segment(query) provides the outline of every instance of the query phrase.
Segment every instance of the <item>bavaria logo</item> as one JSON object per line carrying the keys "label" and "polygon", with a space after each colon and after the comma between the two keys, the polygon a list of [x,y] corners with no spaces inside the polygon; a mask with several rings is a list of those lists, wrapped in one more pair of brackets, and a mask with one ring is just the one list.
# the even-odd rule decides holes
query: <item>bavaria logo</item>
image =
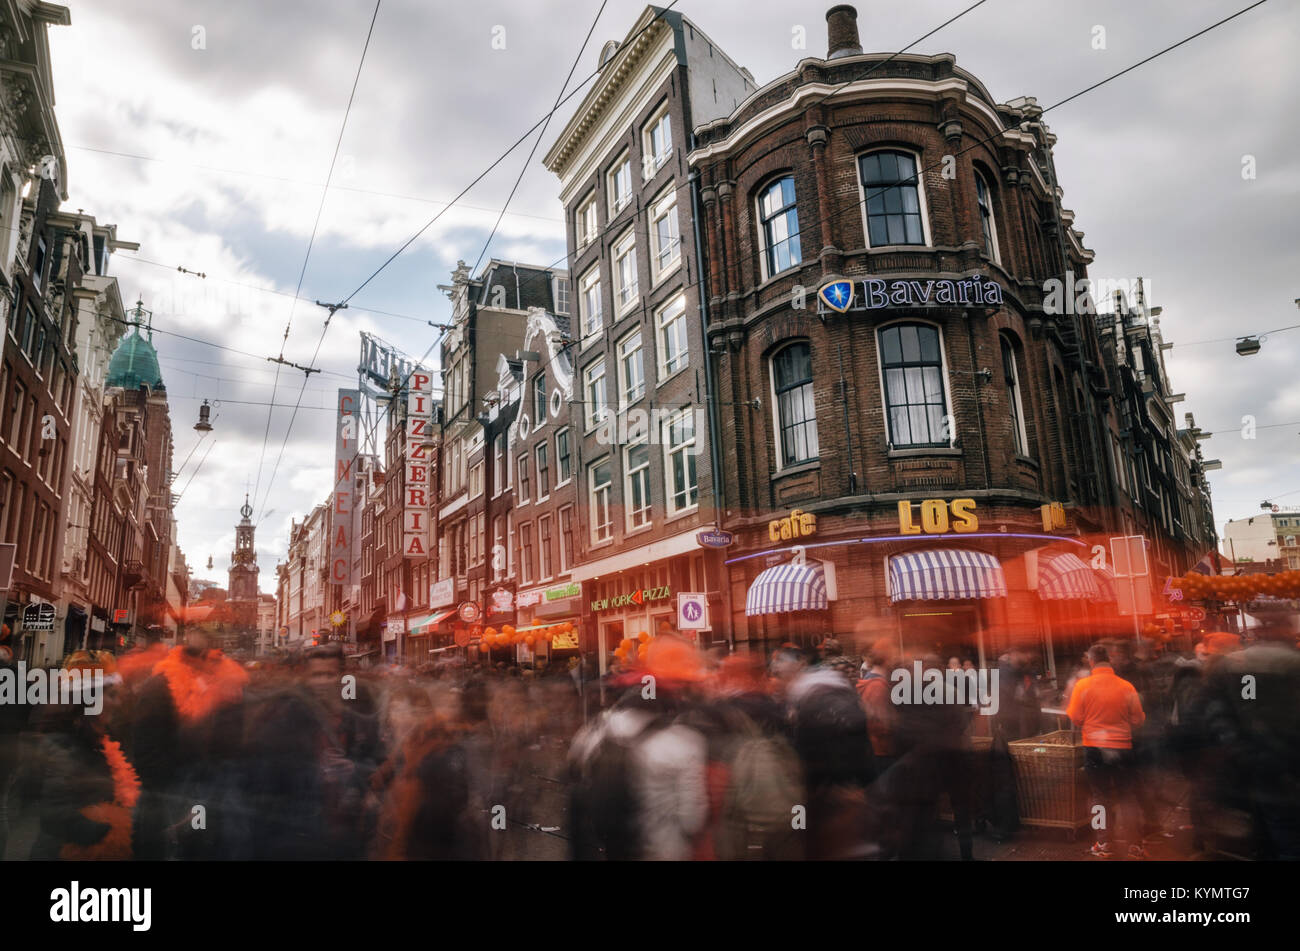
{"label": "bavaria logo", "polygon": [[839,313],[845,313],[852,305],[854,297],[854,290],[852,282],[844,279],[826,284],[818,291],[818,296],[827,307]]}

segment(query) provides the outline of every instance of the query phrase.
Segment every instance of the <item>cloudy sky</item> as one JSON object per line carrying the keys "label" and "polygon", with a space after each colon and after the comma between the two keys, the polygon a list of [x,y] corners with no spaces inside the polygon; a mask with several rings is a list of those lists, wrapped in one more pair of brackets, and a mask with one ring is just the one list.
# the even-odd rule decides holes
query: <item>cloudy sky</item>
{"label": "cloudy sky", "polygon": [[[215,429],[178,474],[180,543],[197,575],[223,580],[247,483],[255,484],[262,591],[274,590],[274,566],[286,550],[289,527],[331,488],[333,393],[355,379],[360,330],[375,333],[416,357],[429,347],[449,304],[437,290],[459,258],[474,263],[532,143],[525,143],[359,294],[322,337],[324,311],[308,302],[346,296],[551,107],[600,1],[383,0],[297,302],[293,299],[373,7],[371,0],[105,0],[71,3],[72,25],[50,29],[58,117],[66,150],[71,208],[83,208],[142,248],[113,257],[124,297],[155,310],[154,327],[244,350],[246,356],[160,334],[155,337],[176,425],[178,469],[198,440],[190,427],[202,399],[220,400]],[[1096,254],[1093,279],[1146,279],[1149,304],[1161,306],[1171,381],[1202,428],[1216,432],[1204,451],[1224,464],[1212,477],[1217,521],[1255,514],[1262,498],[1300,506],[1300,329],[1278,334],[1254,357],[1237,357],[1231,338],[1299,323],[1300,136],[1294,114],[1300,5],[1274,0],[1045,117],[1059,139],[1057,158],[1066,203]],[[1048,106],[1244,7],[1250,0],[990,0],[914,49],[952,53],[1002,101],[1029,94]],[[763,84],[825,49],[825,3],[796,0],[683,0],[676,6]],[[580,96],[558,112],[491,247],[490,256],[542,264],[562,263],[565,242],[556,180],[539,162]],[[967,6],[970,0],[922,0],[891,4],[858,3],[864,49],[895,52]],[[644,4],[609,0],[574,79],[588,77],[604,40],[624,37]],[[304,378],[264,361],[279,353],[287,324],[286,359],[305,365],[322,348],[292,428],[288,424]],[[1256,439],[1241,435],[1245,416],[1255,419]],[[1253,158],[1254,178],[1242,177],[1247,155]]]}

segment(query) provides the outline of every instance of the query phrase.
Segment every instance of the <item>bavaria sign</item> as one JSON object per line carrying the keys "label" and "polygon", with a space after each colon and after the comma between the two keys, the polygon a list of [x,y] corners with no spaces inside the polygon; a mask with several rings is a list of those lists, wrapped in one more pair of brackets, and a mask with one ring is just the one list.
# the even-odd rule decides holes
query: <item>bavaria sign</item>
{"label": "bavaria sign", "polygon": [[969,280],[938,279],[916,280],[870,278],[855,282],[844,280],[830,282],[820,287],[817,297],[823,313],[829,311],[837,313],[893,308],[944,306],[996,306],[1004,303],[1003,291],[999,283],[974,274]]}
{"label": "bavaria sign", "polygon": [[702,547],[715,548],[725,548],[731,546],[734,542],[734,536],[731,532],[720,530],[707,530],[697,533],[697,541]]}

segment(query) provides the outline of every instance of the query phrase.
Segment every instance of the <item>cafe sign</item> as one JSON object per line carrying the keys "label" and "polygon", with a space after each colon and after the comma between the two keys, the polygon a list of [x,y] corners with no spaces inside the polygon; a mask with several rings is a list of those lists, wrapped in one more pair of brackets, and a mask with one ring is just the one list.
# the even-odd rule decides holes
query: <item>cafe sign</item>
{"label": "cafe sign", "polygon": [[977,504],[974,499],[964,498],[951,500],[929,499],[920,502],[898,501],[899,533],[903,535],[962,533],[978,532],[979,522],[974,513]]}
{"label": "cafe sign", "polygon": [[664,586],[638,589],[628,594],[622,594],[591,601],[591,608],[592,612],[598,612],[635,605],[641,606],[649,602],[671,598],[670,586]]}
{"label": "cafe sign", "polygon": [[937,280],[889,280],[871,278],[855,282],[844,280],[828,282],[818,290],[819,312],[841,313],[896,308],[918,308],[936,306],[1001,306],[1004,301],[1002,287],[996,282],[977,274],[968,280],[941,279]]}
{"label": "cafe sign", "polygon": [[793,508],[788,516],[768,522],[769,539],[773,542],[792,540],[813,535],[816,531],[816,516]]}

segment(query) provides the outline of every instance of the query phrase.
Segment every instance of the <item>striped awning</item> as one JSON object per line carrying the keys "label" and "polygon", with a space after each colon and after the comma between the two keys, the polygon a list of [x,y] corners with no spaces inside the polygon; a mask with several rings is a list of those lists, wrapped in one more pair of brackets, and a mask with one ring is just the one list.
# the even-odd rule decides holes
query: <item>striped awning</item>
{"label": "striped awning", "polygon": [[1005,597],[1008,592],[1001,564],[994,556],[976,551],[937,549],[892,556],[889,560],[889,585],[891,601],[914,600],[938,600]]}
{"label": "striped awning", "polygon": [[825,571],[819,562],[809,562],[802,565],[792,563],[779,565],[766,569],[757,576],[749,588],[746,600],[746,612],[748,616],[810,610],[825,610],[828,605]]}
{"label": "striped awning", "polygon": [[1117,602],[1116,585],[1116,578],[1113,570],[1109,565],[1105,565],[1092,571],[1098,588],[1098,593],[1096,600],[1100,602]]}
{"label": "striped awning", "polygon": [[1054,555],[1040,557],[1039,564],[1038,591],[1039,597],[1044,600],[1097,600],[1101,593],[1093,570],[1073,553],[1061,553]]}
{"label": "striped awning", "polygon": [[438,611],[418,621],[412,622],[409,629],[409,633],[414,634],[422,633],[434,627],[457,612],[455,608],[450,608],[444,610]]}

